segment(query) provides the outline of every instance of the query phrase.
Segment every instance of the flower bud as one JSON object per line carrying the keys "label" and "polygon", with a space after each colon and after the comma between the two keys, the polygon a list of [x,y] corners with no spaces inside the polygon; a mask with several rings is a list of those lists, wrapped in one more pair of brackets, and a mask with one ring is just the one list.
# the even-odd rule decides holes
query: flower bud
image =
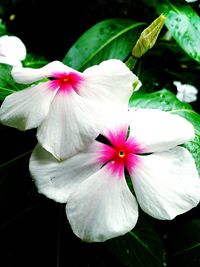
{"label": "flower bud", "polygon": [[150,49],[153,47],[164,24],[166,18],[162,13],[158,18],[151,23],[141,34],[132,51],[132,56],[136,58],[139,58]]}

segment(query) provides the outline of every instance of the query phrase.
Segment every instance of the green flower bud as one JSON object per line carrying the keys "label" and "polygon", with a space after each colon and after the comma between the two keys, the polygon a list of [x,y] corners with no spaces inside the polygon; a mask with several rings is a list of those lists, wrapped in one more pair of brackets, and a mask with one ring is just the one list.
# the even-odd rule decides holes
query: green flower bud
{"label": "green flower bud", "polygon": [[132,51],[132,56],[136,58],[139,58],[150,49],[153,47],[164,24],[165,22],[166,17],[165,16],[161,14],[158,18],[151,23],[141,34]]}

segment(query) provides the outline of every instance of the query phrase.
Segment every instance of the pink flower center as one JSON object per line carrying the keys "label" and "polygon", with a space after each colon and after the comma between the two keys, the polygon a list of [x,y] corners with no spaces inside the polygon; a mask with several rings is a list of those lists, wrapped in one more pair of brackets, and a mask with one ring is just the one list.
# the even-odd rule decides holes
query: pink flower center
{"label": "pink flower center", "polygon": [[51,83],[51,87],[53,90],[57,90],[58,88],[58,93],[69,93],[73,90],[77,93],[79,93],[80,87],[80,83],[84,80],[82,76],[78,73],[74,72],[69,72],[71,73],[57,73],[53,74],[53,78],[55,78],[49,83]]}
{"label": "pink flower center", "polygon": [[129,137],[127,140],[126,137],[127,130],[124,129],[114,134],[110,132],[109,132],[107,136],[109,141],[112,145],[102,144],[102,148],[100,152],[99,162],[103,165],[106,165],[109,169],[112,172],[120,177],[123,177],[123,175],[125,168],[130,172],[131,169],[135,167],[135,166],[138,162],[139,158],[138,159],[137,154],[141,153],[141,149],[139,145],[134,139],[133,137]]}

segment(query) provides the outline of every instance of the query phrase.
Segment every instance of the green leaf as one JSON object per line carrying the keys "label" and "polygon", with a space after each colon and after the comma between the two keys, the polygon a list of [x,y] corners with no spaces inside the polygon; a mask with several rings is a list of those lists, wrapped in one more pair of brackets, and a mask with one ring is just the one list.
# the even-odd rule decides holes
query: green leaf
{"label": "green leaf", "polygon": [[[13,67],[9,65],[5,64],[0,64],[0,100],[4,100],[6,96],[17,91],[27,88],[30,85],[24,84],[20,84],[15,82],[11,75],[11,71]],[[43,57],[38,56],[31,54],[27,54],[26,58],[23,62],[23,66],[26,67],[35,68],[39,68],[47,64],[49,62]]]}
{"label": "green leaf", "polygon": [[24,67],[35,68],[40,68],[49,63],[47,59],[45,57],[39,56],[32,54],[28,53],[30,54],[27,54],[25,60],[23,61],[23,65]]}
{"label": "green leaf", "polygon": [[200,62],[200,18],[195,12],[189,5],[181,6],[176,6],[168,1],[165,1],[164,5],[163,3],[158,4],[158,13],[163,12],[167,17],[166,22],[166,26],[171,33],[174,38],[183,50],[191,57],[195,60],[199,62]]}
{"label": "green leaf", "polygon": [[124,61],[131,52],[132,49],[141,32],[143,23],[134,22],[134,21],[126,19],[109,19],[100,22],[92,27],[81,36],[70,49],[64,58],[63,63],[70,66],[75,69],[79,70],[83,70],[88,67],[99,63],[107,59],[115,58]]}
{"label": "green leaf", "polygon": [[7,96],[12,93],[16,91],[10,89],[4,88],[0,86],[0,100],[4,100],[6,96]]}
{"label": "green leaf", "polygon": [[163,90],[151,93],[145,93],[143,94],[139,92],[134,93],[131,98],[129,104],[130,107],[147,108],[152,108],[159,109],[175,114],[177,114],[183,117],[192,123],[194,127],[196,136],[194,140],[189,142],[184,145],[192,154],[195,160],[196,165],[199,173],[200,175],[200,115],[193,110],[191,106],[191,105],[182,102],[177,99],[174,94],[167,90],[163,89]]}
{"label": "green leaf", "polygon": [[176,231],[171,232],[167,238],[167,240],[169,244],[171,252],[170,262],[170,266],[179,266],[186,267],[190,266],[195,267],[199,267],[200,265],[200,219],[196,219],[194,220],[193,220],[178,226],[175,230]]}
{"label": "green leaf", "polygon": [[5,64],[0,64],[0,100],[4,100],[5,97],[14,92],[17,91],[21,90],[28,87],[27,83],[26,85],[19,84],[14,81],[11,75],[12,66]]}
{"label": "green leaf", "polygon": [[0,36],[6,35],[7,33],[6,27],[1,18],[0,21]]}
{"label": "green leaf", "polygon": [[[135,228],[124,236],[118,237],[110,240],[106,242],[106,246],[111,252],[116,257],[124,264],[131,267],[158,267],[165,266],[165,253],[163,245],[158,235],[143,215],[139,220]],[[142,215],[142,211],[140,211],[140,215]]]}

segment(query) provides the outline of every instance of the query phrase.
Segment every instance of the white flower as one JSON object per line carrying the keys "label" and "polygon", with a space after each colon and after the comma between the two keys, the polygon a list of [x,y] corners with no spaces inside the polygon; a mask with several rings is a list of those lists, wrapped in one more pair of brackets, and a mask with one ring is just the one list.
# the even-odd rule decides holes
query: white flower
{"label": "white flower", "polygon": [[188,3],[192,3],[197,1],[199,0],[184,0]]}
{"label": "white flower", "polygon": [[8,64],[14,66],[18,66],[18,67],[22,66],[21,61],[25,59],[26,55],[26,48],[22,41],[17,37],[15,36],[10,36],[6,35],[1,37],[0,38],[0,63],[3,63]]}
{"label": "white flower", "polygon": [[23,130],[25,130],[38,127],[37,136],[40,144],[57,158],[62,159],[66,158],[85,148],[92,140],[96,138],[104,125],[119,113],[127,111],[128,107],[128,102],[133,90],[132,84],[139,80],[127,67],[124,63],[119,60],[112,59],[103,62],[99,65],[94,66],[87,69],[82,73],[74,70],[58,61],[54,61],[39,69],[25,68],[20,68],[14,67],[12,71],[12,76],[17,82],[27,84],[43,79],[47,77],[52,79],[31,86],[24,90],[16,92],[5,98],[0,111],[0,119],[3,124]]}
{"label": "white flower", "polygon": [[178,81],[174,81],[173,83],[177,88],[177,92],[176,96],[180,101],[188,103],[195,102],[197,99],[198,89],[193,86],[189,84],[180,84],[182,83]]}
{"label": "white flower", "polygon": [[[200,199],[200,181],[193,157],[187,150],[179,145],[193,139],[195,134],[192,125],[182,117],[158,110],[150,109],[140,109],[136,111],[131,109],[128,116],[122,119],[118,118],[116,123],[111,124],[109,128],[104,131],[102,140],[107,139],[107,145],[96,140],[85,150],[62,162],[57,161],[51,154],[38,145],[35,149],[30,159],[30,171],[34,179],[39,192],[56,201],[66,203],[66,211],[68,219],[75,234],[87,242],[100,242],[126,233],[134,227],[138,218],[138,203],[144,211],[155,218],[163,220],[170,220],[196,206]],[[124,173],[125,167],[131,177],[136,197],[136,199],[130,191],[127,185]],[[130,125],[130,131],[127,139],[127,133]]]}

